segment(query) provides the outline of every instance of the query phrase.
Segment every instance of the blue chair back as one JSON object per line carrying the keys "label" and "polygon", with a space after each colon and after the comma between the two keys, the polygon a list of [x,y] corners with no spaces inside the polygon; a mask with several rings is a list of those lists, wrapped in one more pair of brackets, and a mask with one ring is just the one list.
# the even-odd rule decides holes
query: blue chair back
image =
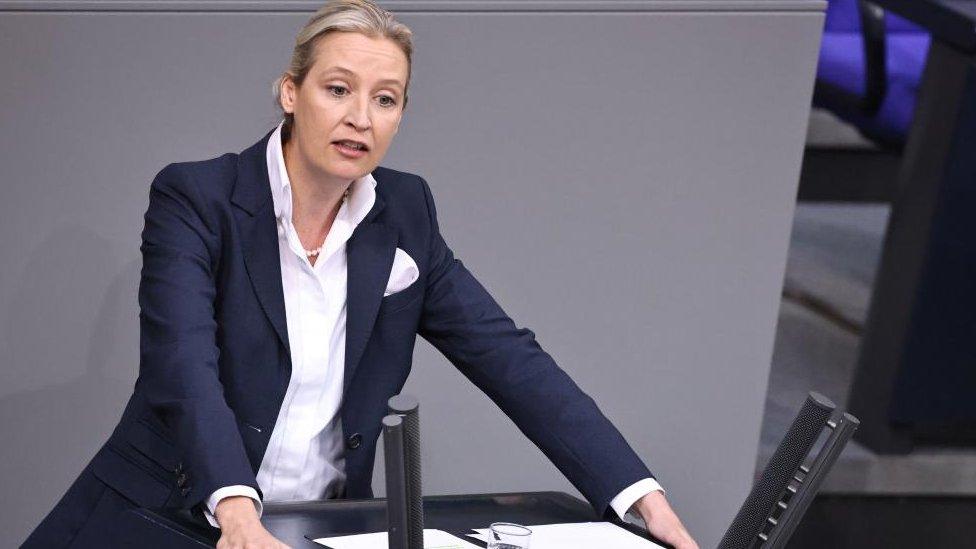
{"label": "blue chair back", "polygon": [[[828,110],[855,126],[867,138],[885,147],[899,149],[904,145],[913,116],[918,88],[921,80],[930,41],[929,35],[920,27],[896,15],[885,13],[882,25],[884,35],[872,38],[871,27],[862,24],[862,11],[857,0],[829,0],[817,74],[817,86],[814,96],[814,105]],[[875,69],[883,72],[884,85],[878,97],[868,97],[879,93],[877,87],[870,89],[868,75],[871,62],[883,64]],[[881,56],[867,54],[865,49],[872,44],[881,50]]]}

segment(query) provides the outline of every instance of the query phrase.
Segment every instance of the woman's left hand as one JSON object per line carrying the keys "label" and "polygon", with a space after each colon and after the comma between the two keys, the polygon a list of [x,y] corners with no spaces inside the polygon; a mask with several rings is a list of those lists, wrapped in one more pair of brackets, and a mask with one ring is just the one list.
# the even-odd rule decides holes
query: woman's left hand
{"label": "woman's left hand", "polygon": [[646,523],[648,531],[657,539],[671,545],[676,549],[698,549],[698,545],[690,535],[670,506],[662,492],[654,491],[642,497],[634,504],[634,508],[640,515]]}

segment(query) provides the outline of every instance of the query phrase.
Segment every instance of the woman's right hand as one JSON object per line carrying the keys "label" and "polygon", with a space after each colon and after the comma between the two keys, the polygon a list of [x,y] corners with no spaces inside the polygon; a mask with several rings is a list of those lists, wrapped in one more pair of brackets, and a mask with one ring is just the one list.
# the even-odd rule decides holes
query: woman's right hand
{"label": "woman's right hand", "polygon": [[217,505],[215,511],[215,517],[221,529],[221,536],[217,544],[217,549],[288,549],[288,546],[273,537],[263,526],[258,516],[253,501],[245,496],[233,496],[222,499]]}

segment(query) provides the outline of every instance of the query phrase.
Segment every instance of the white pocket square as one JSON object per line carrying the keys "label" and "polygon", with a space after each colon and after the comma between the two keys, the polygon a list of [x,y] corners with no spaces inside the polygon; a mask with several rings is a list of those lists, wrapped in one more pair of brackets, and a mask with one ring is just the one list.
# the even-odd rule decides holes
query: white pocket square
{"label": "white pocket square", "polygon": [[390,277],[384,292],[384,297],[402,291],[416,281],[419,276],[419,270],[415,262],[406,252],[399,248],[395,250],[395,256],[391,271]]}

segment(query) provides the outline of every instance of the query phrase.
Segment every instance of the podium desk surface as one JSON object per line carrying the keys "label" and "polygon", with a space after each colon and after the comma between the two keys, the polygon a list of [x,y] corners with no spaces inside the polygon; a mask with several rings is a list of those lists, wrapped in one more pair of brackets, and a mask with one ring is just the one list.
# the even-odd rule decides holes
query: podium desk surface
{"label": "podium desk surface", "polygon": [[[595,521],[602,520],[586,502],[562,492],[524,492],[491,494],[424,496],[425,527],[447,531],[474,544],[484,546],[481,542],[466,536],[472,528],[484,528],[493,522],[510,522],[533,525]],[[289,503],[265,503],[262,523],[274,536],[294,549],[323,547],[310,541],[315,538],[382,531],[386,530],[386,500],[377,498],[365,500],[331,500]],[[169,536],[176,535],[198,547],[214,546],[219,536],[219,531],[190,520],[184,515],[140,509],[134,518],[144,526],[165,530]],[[615,520],[616,524],[648,539],[647,533],[638,527]],[[143,535],[149,534],[148,528],[139,528]]]}

